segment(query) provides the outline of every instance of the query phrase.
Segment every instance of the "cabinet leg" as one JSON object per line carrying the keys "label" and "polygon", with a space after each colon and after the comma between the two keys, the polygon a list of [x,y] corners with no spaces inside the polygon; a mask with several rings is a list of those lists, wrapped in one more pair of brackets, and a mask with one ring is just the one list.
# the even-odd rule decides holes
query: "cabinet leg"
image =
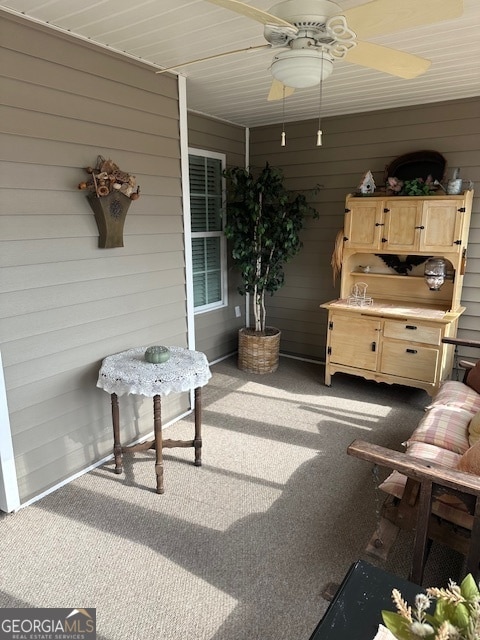
{"label": "cabinet leg", "polygon": [[117,394],[113,393],[111,395],[112,421],[113,429],[114,445],[113,449],[114,453],[115,467],[115,473],[118,474],[122,473],[123,469],[122,454],[122,448],[120,440],[119,415],[119,407]]}
{"label": "cabinet leg", "polygon": [[161,395],[155,395],[153,399],[154,411],[154,429],[155,441],[156,459],[155,468],[157,488],[157,494],[164,494],[163,469],[163,442],[162,435],[161,412]]}
{"label": "cabinet leg", "polygon": [[194,466],[201,466],[202,463],[201,458],[201,449],[202,445],[201,430],[201,388],[199,387],[195,389],[195,403],[194,407],[195,417],[195,434],[193,444],[195,452],[195,459]]}
{"label": "cabinet leg", "polygon": [[324,380],[325,386],[331,387],[331,375],[328,369],[329,368],[326,368],[325,373],[325,382]]}

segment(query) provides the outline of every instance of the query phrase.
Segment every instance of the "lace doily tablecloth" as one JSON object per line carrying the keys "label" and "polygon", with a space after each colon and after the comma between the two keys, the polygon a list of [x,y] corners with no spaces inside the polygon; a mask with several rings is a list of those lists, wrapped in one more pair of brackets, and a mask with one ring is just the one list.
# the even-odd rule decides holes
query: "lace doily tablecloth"
{"label": "lace doily tablecloth", "polygon": [[147,347],[139,347],[106,357],[103,361],[98,376],[97,386],[111,394],[115,393],[119,396],[126,394],[132,394],[150,397],[157,395],[167,395],[172,392],[183,392],[206,385],[211,375],[206,355],[200,352],[173,346],[168,348],[171,354],[170,358],[166,363],[154,364],[145,361],[144,356]]}

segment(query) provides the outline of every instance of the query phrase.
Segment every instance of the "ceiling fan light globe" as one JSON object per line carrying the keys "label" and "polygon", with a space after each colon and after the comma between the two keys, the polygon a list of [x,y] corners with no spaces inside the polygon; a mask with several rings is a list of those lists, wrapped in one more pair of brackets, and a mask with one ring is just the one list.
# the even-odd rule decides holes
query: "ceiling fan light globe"
{"label": "ceiling fan light globe", "polygon": [[329,77],[333,70],[333,58],[327,53],[313,49],[300,49],[285,51],[277,54],[274,58],[270,69],[273,77],[284,85],[296,89],[312,87],[318,85],[322,81]]}

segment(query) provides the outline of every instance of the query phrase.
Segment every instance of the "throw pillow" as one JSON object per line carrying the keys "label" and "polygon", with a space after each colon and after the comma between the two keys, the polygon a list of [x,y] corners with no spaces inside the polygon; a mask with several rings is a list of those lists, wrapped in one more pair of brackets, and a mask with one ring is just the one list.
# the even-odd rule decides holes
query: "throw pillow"
{"label": "throw pillow", "polygon": [[468,426],[474,414],[474,411],[466,411],[456,407],[443,406],[434,406],[428,411],[425,414],[407,442],[408,447],[414,442],[426,443],[432,445],[454,452],[461,455],[465,453],[470,445],[468,437]]}
{"label": "throw pillow", "polygon": [[478,361],[474,367],[469,371],[466,379],[466,383],[469,387],[473,389],[478,393],[480,393],[480,361]]}
{"label": "throw pillow", "polygon": [[464,453],[459,462],[457,468],[464,471],[480,475],[480,441],[478,441]]}
{"label": "throw pillow", "polygon": [[476,443],[480,438],[480,411],[474,415],[469,424],[469,442],[470,446]]}
{"label": "throw pillow", "polygon": [[480,394],[476,392],[471,388],[462,382],[453,380],[448,380],[441,384],[439,391],[433,399],[430,405],[425,408],[429,409],[440,405],[460,408],[473,414],[480,410]]}

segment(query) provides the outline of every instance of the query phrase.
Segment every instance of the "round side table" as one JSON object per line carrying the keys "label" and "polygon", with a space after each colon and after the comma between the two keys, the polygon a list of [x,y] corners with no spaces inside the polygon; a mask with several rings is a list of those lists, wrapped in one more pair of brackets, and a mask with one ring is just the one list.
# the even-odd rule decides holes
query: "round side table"
{"label": "round side table", "polygon": [[[111,394],[115,468],[115,473],[121,473],[123,469],[122,458],[123,453],[156,449],[155,469],[158,494],[164,493],[162,448],[183,447],[195,447],[195,466],[201,466],[201,387],[207,384],[211,374],[206,356],[200,352],[174,346],[169,348],[170,358],[166,363],[156,364],[147,362],[144,357],[146,347],[139,347],[106,357],[103,361],[98,376],[97,386]],[[118,396],[127,394],[140,395],[153,398],[154,429],[154,439],[130,446],[123,447],[121,443]],[[163,439],[162,434],[161,407],[161,397],[171,393],[188,391],[194,389],[195,401],[194,405],[195,431],[193,440],[181,440]]]}

